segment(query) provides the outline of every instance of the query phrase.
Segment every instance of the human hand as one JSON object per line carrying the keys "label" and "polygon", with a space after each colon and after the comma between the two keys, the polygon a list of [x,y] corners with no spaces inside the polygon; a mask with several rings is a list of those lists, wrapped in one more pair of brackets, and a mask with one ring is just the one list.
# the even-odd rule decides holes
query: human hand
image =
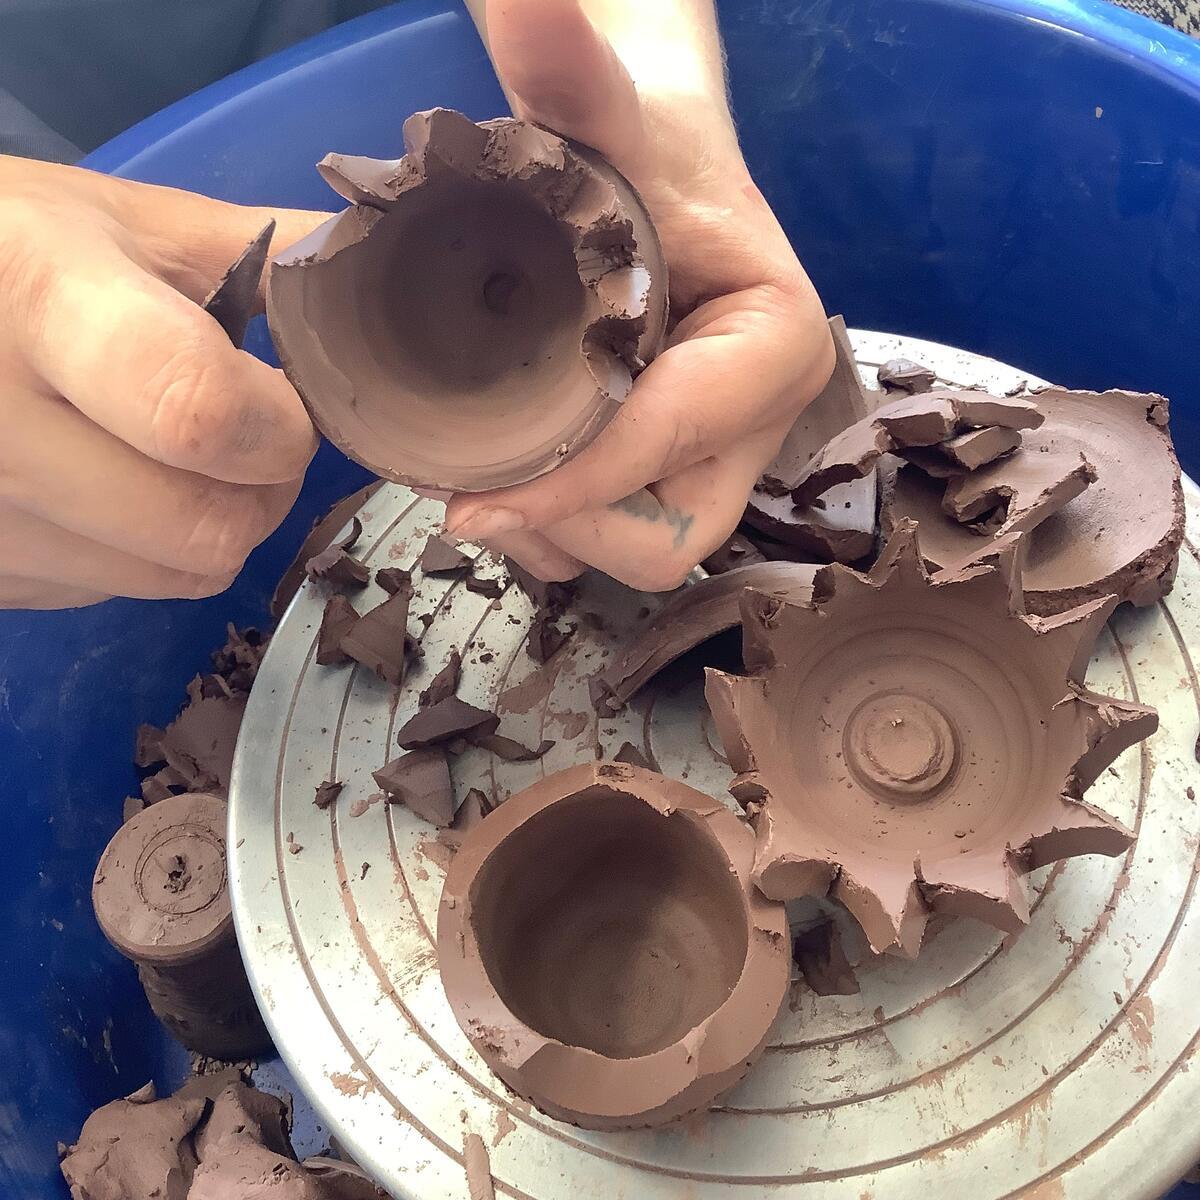
{"label": "human hand", "polygon": [[486,493],[454,496],[446,507],[449,532],[511,555],[545,579],[568,579],[588,563],[641,590],[671,590],[726,538],[738,521],[755,482],[770,463],[801,409],[819,393],[833,369],[833,349],[820,300],[743,162],[726,104],[719,46],[703,0],[660,0],[655,9],[621,0],[593,4],[626,61],[574,0],[487,0],[486,19],[491,55],[517,114],[600,150],[639,189],[658,230],[669,266],[672,313],[678,320],[666,348],[638,378],[616,419],[572,461],[532,482]]}
{"label": "human hand", "polygon": [[276,249],[310,232],[327,214],[248,209],[184,192],[114,179],[80,169],[0,156],[0,607],[73,607],[120,595],[149,598],[206,596],[224,590],[238,573],[248,553],[275,528],[294,502],[317,439],[301,402],[282,374],[236,348],[198,304],[269,218],[277,220]]}

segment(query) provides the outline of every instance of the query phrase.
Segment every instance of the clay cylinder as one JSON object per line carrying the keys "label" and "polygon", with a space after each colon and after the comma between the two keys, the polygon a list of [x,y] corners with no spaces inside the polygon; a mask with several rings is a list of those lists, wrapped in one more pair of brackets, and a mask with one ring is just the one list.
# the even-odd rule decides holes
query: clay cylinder
{"label": "clay cylinder", "polygon": [[667,319],[667,276],[659,240],[635,188],[598,154],[530,123],[505,118],[476,125],[457,112],[435,110],[410,117],[404,128],[406,157],[392,162],[330,154],[319,166],[323,177],[352,205],[275,259],[269,277],[267,313],[282,364],[322,432],[348,455],[386,479],[452,491],[479,491],[523,482],[550,470],[585,447],[616,414],[636,375],[659,349]]}
{"label": "clay cylinder", "polygon": [[753,837],[749,829],[715,799],[653,772],[618,762],[577,766],[547,777],[504,803],[467,834],[447,876],[438,921],[438,955],[444,986],[457,1019],[476,1049],[508,1087],[553,1117],[592,1129],[632,1128],[666,1123],[706,1106],[743,1076],[761,1052],[787,989],[791,959],[784,908],[760,895],[752,884]]}
{"label": "clay cylinder", "polygon": [[270,1050],[271,1042],[248,984],[235,937],[227,883],[225,847],[226,804],[219,798],[204,794],[186,794],[168,798],[139,813],[120,828],[101,857],[93,881],[93,905],[100,928],[115,948],[134,962],[155,1015],[189,1049],[218,1059],[237,1060]]}

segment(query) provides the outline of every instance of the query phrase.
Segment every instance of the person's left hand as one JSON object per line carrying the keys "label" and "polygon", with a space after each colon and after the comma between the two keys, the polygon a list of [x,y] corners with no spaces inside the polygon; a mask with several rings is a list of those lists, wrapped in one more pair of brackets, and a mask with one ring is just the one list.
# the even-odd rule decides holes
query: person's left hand
{"label": "person's left hand", "polygon": [[492,55],[503,83],[516,98],[517,114],[600,150],[639,189],[655,222],[669,263],[672,312],[679,319],[666,348],[637,379],[618,416],[577,457],[538,480],[488,493],[454,496],[447,505],[447,531],[506,553],[543,579],[568,579],[589,564],[640,590],[672,590],[729,535],[742,515],[748,496],[803,407],[817,395],[833,369],[833,349],[822,306],[780,226],[749,175],[732,130],[723,90],[707,98],[682,91],[639,95],[612,47],[573,0],[491,0],[486,11]]}

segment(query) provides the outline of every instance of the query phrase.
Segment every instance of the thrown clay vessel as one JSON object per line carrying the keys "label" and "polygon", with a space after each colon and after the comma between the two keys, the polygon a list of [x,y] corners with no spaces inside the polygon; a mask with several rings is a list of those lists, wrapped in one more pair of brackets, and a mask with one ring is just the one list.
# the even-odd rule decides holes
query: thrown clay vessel
{"label": "thrown clay vessel", "polygon": [[439,913],[438,954],[443,982],[455,1015],[475,1048],[509,1088],[555,1118],[593,1129],[619,1129],[663,1124],[706,1106],[743,1076],[760,1053],[788,987],[790,950],[784,907],[765,898],[752,884],[753,834],[718,801],[679,782],[624,763],[583,764],[549,776],[500,805],[466,835],[447,876]]}
{"label": "thrown clay vessel", "polygon": [[153,1012],[184,1045],[198,1053],[232,1061],[252,1057],[272,1046],[245,975],[235,936],[227,884],[225,848],[226,805],[220,798],[198,792],[164,798],[131,818],[117,831],[101,858],[93,880],[92,897],[96,918],[107,939],[136,965]]}
{"label": "thrown clay vessel", "polygon": [[1026,606],[1032,612],[1048,615],[1109,593],[1139,606],[1152,604],[1171,590],[1183,535],[1184,509],[1180,471],[1168,427],[1169,403],[1161,396],[1117,391],[1099,393],[1051,388],[1032,397],[1046,418],[1041,427],[1024,432],[1021,450],[943,489],[909,468],[899,471],[884,490],[883,528],[912,517],[920,522],[922,551],[932,567],[958,568],[988,552],[988,538],[1015,529],[1029,530],[1024,579]]}
{"label": "thrown clay vessel", "polygon": [[1133,840],[1129,831],[1082,800],[1087,789],[1121,751],[1155,731],[1154,710],[1086,690],[1084,676],[1092,646],[1116,602],[1114,596],[1093,601],[1049,620],[1023,614],[1018,563],[1011,542],[996,562],[931,578],[923,564],[913,522],[899,526],[869,575],[835,565],[818,571],[809,605],[747,591],[743,599],[744,658],[751,675],[740,677],[709,670],[705,693],[736,777],[730,790],[750,811],[758,839],[754,879],[774,899],[827,894],[842,902],[859,921],[875,951],[916,955],[929,911],[969,915],[1014,932],[1029,918],[1022,873],[1054,860],[1085,853],[1120,854]]}
{"label": "thrown clay vessel", "polygon": [[631,185],[597,153],[533,124],[508,118],[474,124],[458,112],[437,109],[410,116],[404,127],[405,157],[395,162],[329,154],[318,166],[325,180],[352,205],[274,260],[269,279],[267,314],[282,363],[322,432],[347,454],[387,479],[454,491],[477,491],[518,483],[547,472],[582,449],[615,416],[635,377],[658,350],[667,322],[667,276],[658,239],[643,203]]}

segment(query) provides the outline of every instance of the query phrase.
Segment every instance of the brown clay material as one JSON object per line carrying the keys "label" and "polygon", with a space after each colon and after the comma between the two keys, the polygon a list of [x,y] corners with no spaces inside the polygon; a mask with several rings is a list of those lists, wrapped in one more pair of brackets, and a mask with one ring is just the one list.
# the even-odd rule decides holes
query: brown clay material
{"label": "brown clay material", "polygon": [[372,670],[385,682],[398,687],[404,680],[409,650],[407,628],[410,593],[402,591],[390,596],[382,603],[361,616],[339,640],[338,647],[344,654]]}
{"label": "brown clay material", "polygon": [[722,574],[736,568],[766,561],[765,557],[750,539],[736,531],[729,539],[701,564],[710,574]]}
{"label": "brown clay material", "polygon": [[544,740],[535,748],[528,747],[513,739],[497,733],[483,733],[469,736],[469,740],[475,745],[487,750],[503,760],[513,762],[526,762],[541,759],[557,743],[553,740]]}
{"label": "brown clay material", "polygon": [[429,575],[446,574],[456,572],[470,565],[471,560],[454,545],[441,536],[431,535],[427,540],[418,559],[419,565],[424,573]]}
{"label": "brown clay material", "polygon": [[494,578],[486,578],[478,576],[473,573],[468,573],[463,582],[468,591],[493,599],[499,598],[504,589],[501,581]]}
{"label": "brown clay material", "polygon": [[566,645],[575,632],[576,626],[572,624],[564,625],[560,623],[561,613],[555,607],[547,607],[538,610],[533,618],[525,645],[528,656],[539,664],[545,664]]}
{"label": "brown clay material", "polygon": [[235,346],[242,347],[248,323],[258,308],[258,292],[276,222],[271,219],[228,269],[216,286],[202,302],[202,306],[220,325]]}
{"label": "brown clay material", "polygon": [[853,995],[861,993],[859,983],[842,947],[840,933],[834,921],[826,919],[813,926],[798,933],[793,942],[793,958],[805,982],[812,991],[819,995]]}
{"label": "brown clay material", "polygon": [[489,1154],[486,1145],[477,1133],[468,1133],[464,1140],[464,1160],[467,1180],[469,1200],[495,1200],[495,1195]]}
{"label": "brown clay material", "polygon": [[315,790],[314,805],[321,810],[327,809],[338,799],[345,785],[339,781],[326,780],[319,784]]}
{"label": "brown clay material", "polygon": [[280,1154],[257,1142],[253,1137],[243,1134],[224,1137],[211,1151],[195,1172],[191,1189],[187,1194],[188,1200],[276,1200],[324,1200],[318,1184],[293,1157]]}
{"label": "brown clay material", "polygon": [[613,757],[614,761],[653,771],[654,765],[643,751],[632,743],[625,741]]}
{"label": "brown clay material", "polygon": [[741,621],[740,596],[747,586],[804,601],[810,596],[816,566],[790,563],[760,563],[719,574],[682,588],[649,617],[641,629],[636,631],[617,659],[599,676],[597,691],[602,698],[597,710],[612,713],[621,708],[656,674],[685,653],[719,633],[736,627]]}
{"label": "brown clay material", "polygon": [[217,697],[192,700],[165,730],[160,741],[161,753],[166,762],[182,775],[187,786],[195,790],[206,789],[228,793],[237,740],[246,705],[246,695],[237,695],[229,698]]}
{"label": "brown clay material", "polygon": [[120,952],[138,964],[141,981],[154,1012],[180,1041],[196,1052],[228,1060],[248,1058],[271,1047],[245,975],[234,934],[226,877],[225,842],[226,805],[219,797],[191,794],[165,798],[121,826],[102,855],[94,876],[92,894],[95,915],[105,936]]}
{"label": "brown clay material", "polygon": [[462,657],[457,648],[452,648],[443,667],[434,677],[426,688],[420,692],[418,704],[422,708],[430,707],[455,695],[461,677]]}
{"label": "brown clay material", "polygon": [[289,1104],[280,1098],[240,1081],[227,1084],[216,1096],[202,1128],[195,1134],[194,1143],[201,1163],[210,1157],[213,1151],[225,1137],[248,1136],[275,1153],[289,1158],[294,1157],[290,1140],[291,1116]]}
{"label": "brown clay material", "polygon": [[326,1157],[305,1159],[303,1165],[309,1176],[317,1186],[317,1193],[321,1200],[389,1200],[388,1194],[376,1185],[363,1169],[352,1163]]}
{"label": "brown clay material", "polygon": [[391,567],[378,569],[375,574],[375,581],[388,595],[394,595],[402,591],[411,591],[413,586],[411,572],[402,568]]}
{"label": "brown clay material", "polygon": [[779,452],[750,497],[744,518],[747,525],[779,542],[799,548],[805,556],[822,561],[856,562],[873,552],[875,541],[877,495],[874,474],[869,472],[836,488],[818,504],[796,505],[790,494],[805,467],[824,445],[873,411],[877,397],[863,387],[843,319],[839,316],[828,321],[836,352],[835,370],[824,390],[798,417]]}
{"label": "brown clay material", "polygon": [[347,547],[339,544],[334,544],[306,562],[305,571],[309,578],[322,581],[338,588],[362,588],[370,581],[370,571],[362,561],[350,554]]}
{"label": "brown clay material", "polygon": [[372,773],[375,781],[391,802],[401,803],[423,819],[441,828],[449,827],[454,820],[455,804],[446,751],[440,747],[429,747],[410,751],[390,762],[383,768]]}
{"label": "brown clay material", "polygon": [[1084,491],[1097,477],[1096,471],[1082,454],[1030,451],[1004,462],[950,481],[943,496],[942,508],[958,522],[971,525],[985,533],[1027,532]]}
{"label": "brown clay material", "polygon": [[465,837],[447,875],[439,913],[438,954],[443,982],[458,1021],[475,1047],[506,1085],[553,1117],[595,1130],[659,1125],[704,1107],[739,1080],[758,1057],[787,989],[790,951],[784,907],[767,901],[752,885],[753,839],[748,829],[717,801],[680,783],[625,764],[603,763],[577,766],[546,777],[502,804]]}
{"label": "brown clay material", "polygon": [[315,661],[320,665],[334,665],[350,661],[350,657],[341,646],[342,641],[359,622],[361,616],[348,598],[338,592],[327,600],[319,628],[315,652]]}
{"label": "brown clay material", "polygon": [[568,582],[548,582],[538,579],[512,559],[505,557],[504,562],[505,568],[521,590],[537,608],[549,608],[561,612],[569,606],[575,595],[575,586]]}
{"label": "brown clay material", "polygon": [[398,744],[404,749],[415,749],[445,743],[461,736],[480,736],[495,733],[499,724],[499,717],[490,711],[479,708],[452,695],[420,710],[402,726],[397,735]]}
{"label": "brown clay material", "polygon": [[952,478],[966,474],[1009,453],[1018,447],[1021,441],[1021,431],[1000,426],[988,426],[949,438],[941,443],[924,447],[908,447],[900,451],[900,455],[934,477]]}
{"label": "brown clay material", "polygon": [[[1049,615],[1109,593],[1137,605],[1153,604],[1171,589],[1183,534],[1184,512],[1180,471],[1168,428],[1168,402],[1157,395],[1112,391],[1101,393],[1046,389],[1032,397],[1047,417],[1042,427],[1025,433],[1022,448],[1006,459],[982,469],[946,497],[951,509],[968,513],[966,489],[1009,488],[1020,498],[1007,501],[1007,519],[997,529],[1030,528],[1023,581],[1029,611]],[[930,511],[931,489],[902,470],[886,496],[885,518],[894,522],[911,516],[922,521],[922,548],[931,564],[955,567],[980,550],[954,521],[943,522]],[[1076,499],[1070,493],[1080,479],[1058,491],[1060,468],[1077,467],[1082,454],[1097,476]],[[1041,506],[1017,522],[1020,507],[1041,496]]]}
{"label": "brown clay material", "polygon": [[285,369],[322,431],[344,451],[385,478],[453,491],[476,491],[519,483],[553,469],[587,444],[616,414],[636,375],[656,353],[667,323],[667,278],[657,236],[636,191],[596,153],[537,126],[508,118],[474,124],[459,113],[438,109],[413,115],[404,124],[405,157],[396,162],[330,155],[318,166],[325,180],[352,205],[275,260],[269,281],[268,318]]}
{"label": "brown clay material", "polygon": [[931,391],[936,381],[936,373],[928,367],[905,358],[894,358],[880,365],[877,369],[877,380],[881,387],[888,391],[897,391],[913,394]]}
{"label": "brown clay material", "polygon": [[1000,562],[930,579],[922,560],[913,523],[899,525],[876,566],[866,576],[836,565],[819,571],[809,605],[748,591],[743,600],[744,659],[751,674],[740,678],[710,670],[705,694],[736,778],[731,789],[752,815],[758,841],[754,878],[765,894],[777,899],[827,894],[843,903],[861,924],[874,951],[916,955],[929,911],[975,916],[1007,930],[1017,930],[1029,914],[1021,874],[1050,861],[1082,853],[1120,854],[1132,842],[1130,832],[1083,801],[1084,792],[1121,751],[1152,733],[1158,722],[1154,710],[1086,690],[1083,680],[1091,648],[1116,600],[1110,596],[1048,619],[1023,614],[1014,555],[1004,552]]}
{"label": "brown clay material", "polygon": [[1034,429],[1044,420],[1039,409],[1028,400],[1017,398],[998,399],[982,393],[947,389],[894,399],[880,406],[870,417],[851,426],[820,449],[801,471],[791,495],[795,504],[809,504],[837,485],[870,474],[883,455],[914,447],[930,447],[957,438],[971,430],[994,425],[1016,430]]}

